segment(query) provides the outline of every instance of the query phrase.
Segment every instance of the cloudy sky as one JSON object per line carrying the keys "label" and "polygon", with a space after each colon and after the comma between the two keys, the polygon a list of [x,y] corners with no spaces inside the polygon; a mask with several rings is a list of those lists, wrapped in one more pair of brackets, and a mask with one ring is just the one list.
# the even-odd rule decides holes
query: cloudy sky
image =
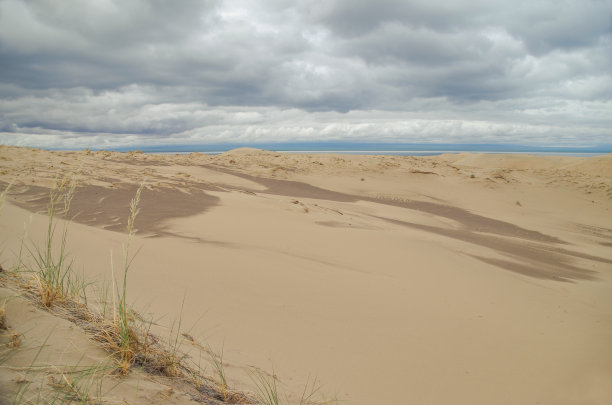
{"label": "cloudy sky", "polygon": [[189,144],[336,141],[428,143],[509,143],[559,146],[612,144],[612,0],[376,0],[247,0],[243,1],[199,0],[0,0],[0,143],[43,147],[94,148]]}

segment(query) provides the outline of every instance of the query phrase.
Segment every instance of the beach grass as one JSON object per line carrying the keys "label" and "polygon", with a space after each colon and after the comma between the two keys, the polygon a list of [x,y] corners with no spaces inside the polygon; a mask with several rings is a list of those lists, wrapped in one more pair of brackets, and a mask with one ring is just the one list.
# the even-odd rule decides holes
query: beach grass
{"label": "beach grass", "polygon": [[[0,271],[0,282],[43,309],[58,317],[69,320],[80,327],[91,339],[99,343],[109,353],[110,363],[86,367],[77,365],[45,370],[48,375],[47,384],[33,385],[26,376],[40,369],[36,362],[52,331],[34,357],[31,366],[27,367],[20,387],[14,399],[14,404],[29,403],[43,404],[84,403],[95,403],[101,392],[104,380],[110,375],[127,375],[135,367],[149,374],[189,383],[200,398],[209,396],[217,400],[235,403],[255,403],[251,396],[229,390],[225,376],[222,384],[204,375],[199,363],[187,362],[187,355],[181,352],[181,345],[185,335],[182,331],[182,315],[171,327],[168,339],[163,339],[150,333],[151,321],[147,321],[130,308],[128,301],[128,274],[136,253],[131,252],[141,195],[144,185],[140,186],[130,204],[130,215],[128,219],[127,240],[124,245],[121,274],[122,282],[116,282],[113,273],[112,288],[102,282],[101,289],[95,289],[98,297],[95,303],[88,303],[86,289],[93,287],[81,277],[75,276],[73,262],[68,256],[68,235],[70,206],[76,187],[75,176],[59,178],[49,193],[49,201],[47,209],[48,220],[44,242],[42,248],[30,241],[25,250],[27,257],[19,257],[17,267],[10,272]],[[6,360],[19,342],[18,335],[12,342],[6,343],[2,349],[0,360]],[[7,331],[4,304],[0,308],[0,328]],[[8,187],[0,195],[0,208],[8,193]],[[108,290],[113,293],[112,308],[109,312]],[[51,396],[46,390],[48,385],[54,390]],[[61,215],[65,220],[61,225],[58,220]]]}
{"label": "beach grass", "polygon": [[[167,339],[163,339],[151,333],[152,320],[147,321],[129,306],[128,274],[138,250],[132,253],[141,196],[144,185],[140,185],[131,202],[119,282],[115,277],[111,256],[111,282],[87,283],[84,277],[76,275],[72,260],[68,254],[68,235],[70,220],[70,205],[76,189],[76,176],[58,178],[49,193],[46,232],[42,248],[28,238],[24,258],[21,251],[14,271],[0,271],[0,284],[16,291],[16,295],[28,299],[40,308],[75,324],[109,353],[108,361],[83,367],[78,361],[76,365],[38,365],[37,361],[49,338],[55,331],[51,331],[32,359],[30,366],[25,367],[13,403],[56,404],[78,403],[87,404],[108,402],[106,395],[120,382],[115,376],[127,376],[135,367],[151,375],[187,383],[196,393],[194,397],[206,402],[211,398],[222,403],[235,403],[273,405],[283,404],[275,375],[268,375],[258,370],[249,374],[257,392],[253,395],[230,390],[224,359],[224,349],[215,352],[210,345],[199,344],[190,334],[182,331],[182,313],[185,303],[183,298],[180,315],[171,325]],[[8,327],[5,312],[6,298],[0,307],[0,331],[4,342],[0,350],[0,364],[6,362],[19,346],[21,336]],[[318,401],[314,399],[320,388],[316,379],[306,384],[299,405],[331,404],[331,401]],[[197,363],[180,349],[186,340],[198,349],[199,356]],[[212,377],[205,375],[206,368],[202,369],[202,352],[208,357],[213,373]],[[0,210],[9,192],[8,186],[0,195]],[[43,370],[46,377],[33,378]],[[21,245],[22,249],[26,239],[24,235]]]}
{"label": "beach grass", "polygon": [[213,351],[208,345],[208,352],[216,377],[217,382],[220,388],[220,390],[224,398],[227,399],[228,390],[228,386],[226,374],[223,361],[224,348],[223,347],[217,352]]}
{"label": "beach grass", "polygon": [[124,246],[123,275],[123,283],[120,291],[116,284],[118,300],[114,314],[114,321],[118,329],[119,345],[119,351],[121,359],[121,370],[125,374],[133,362],[139,345],[138,338],[131,325],[130,316],[127,300],[127,276],[131,265],[135,255],[130,255],[130,248],[135,232],[134,224],[139,211],[139,206],[141,193],[144,186],[142,183],[130,203],[130,214],[128,219],[127,236],[127,241]]}
{"label": "beach grass", "polygon": [[84,296],[86,284],[83,278],[78,276],[73,270],[73,261],[69,256],[67,250],[67,241],[69,220],[64,222],[59,235],[59,250],[56,245],[58,237],[58,215],[68,218],[70,210],[70,205],[77,185],[76,176],[74,174],[55,179],[53,187],[49,190],[49,201],[47,207],[48,220],[45,238],[42,248],[33,242],[25,247],[31,260],[23,269],[18,266],[17,271],[25,271],[31,274],[31,281],[38,292],[42,305],[49,308],[55,303],[69,298]]}
{"label": "beach grass", "polygon": [[272,375],[268,375],[261,371],[254,368],[250,374],[250,377],[256,388],[256,398],[264,405],[281,405],[281,399],[278,388],[277,379],[273,372]]}

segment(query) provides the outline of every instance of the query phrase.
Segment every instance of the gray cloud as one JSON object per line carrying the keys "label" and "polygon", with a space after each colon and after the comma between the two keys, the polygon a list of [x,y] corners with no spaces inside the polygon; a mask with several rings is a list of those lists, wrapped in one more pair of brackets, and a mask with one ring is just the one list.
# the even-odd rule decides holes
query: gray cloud
{"label": "gray cloud", "polygon": [[572,144],[612,143],[612,2],[608,0],[528,1],[515,2],[464,0],[442,5],[429,1],[356,0],[316,1],[186,1],[176,2],[133,0],[94,2],[74,0],[1,0],[0,5],[0,142],[43,146],[108,147],[138,144],[329,140],[383,140],[391,142],[502,142]]}

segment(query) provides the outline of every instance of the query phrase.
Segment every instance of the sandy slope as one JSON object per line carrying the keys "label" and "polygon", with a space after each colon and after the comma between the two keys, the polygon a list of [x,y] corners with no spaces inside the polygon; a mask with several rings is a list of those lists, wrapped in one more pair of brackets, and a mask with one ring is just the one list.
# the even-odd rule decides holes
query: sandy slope
{"label": "sandy slope", "polygon": [[184,296],[183,324],[214,347],[224,347],[230,379],[236,386],[250,388],[245,369],[250,366],[274,370],[293,399],[308,378],[317,375],[326,393],[352,404],[608,404],[612,399],[612,156],[583,158],[461,154],[422,158],[404,157],[320,155],[291,155],[242,148],[216,157],[197,154],[175,156],[103,152],[54,152],[6,147],[0,148],[0,181],[15,185],[0,217],[3,266],[13,264],[25,223],[30,237],[39,240],[47,219],[31,213],[45,208],[47,188],[58,171],[82,170],[73,206],[77,221],[70,228],[71,253],[90,279],[110,278],[110,256],[120,257],[129,201],[141,180],[146,182],[135,245],[141,248],[129,277],[130,294],[135,306],[152,314],[162,324],[172,324]]}

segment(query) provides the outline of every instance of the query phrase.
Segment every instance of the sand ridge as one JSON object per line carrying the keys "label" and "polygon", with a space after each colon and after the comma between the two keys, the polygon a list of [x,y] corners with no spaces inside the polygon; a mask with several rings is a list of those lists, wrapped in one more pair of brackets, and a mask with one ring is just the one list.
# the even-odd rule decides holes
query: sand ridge
{"label": "sand ridge", "polygon": [[[33,236],[45,217],[28,213],[43,211],[48,188],[59,171],[82,170],[74,199],[73,250],[91,277],[108,275],[108,249],[118,249],[125,227],[127,203],[140,183],[145,182],[137,237],[141,248],[132,276],[133,294],[154,313],[163,314],[187,293],[186,321],[194,321],[206,312],[205,322],[193,330],[215,345],[224,345],[236,385],[248,387],[249,381],[240,370],[247,365],[274,369],[294,400],[308,376],[315,373],[338,398],[354,404],[390,403],[607,403],[612,396],[604,382],[612,377],[612,356],[607,337],[612,331],[612,262],[609,249],[612,242],[612,156],[580,158],[466,154],[420,157],[289,154],[245,148],[215,156],[199,154],[175,155],[105,152],[51,152],[10,147],[0,147],[0,182],[15,184],[0,218],[5,251],[16,251],[24,222],[29,222]],[[13,260],[3,255],[3,264]]]}

